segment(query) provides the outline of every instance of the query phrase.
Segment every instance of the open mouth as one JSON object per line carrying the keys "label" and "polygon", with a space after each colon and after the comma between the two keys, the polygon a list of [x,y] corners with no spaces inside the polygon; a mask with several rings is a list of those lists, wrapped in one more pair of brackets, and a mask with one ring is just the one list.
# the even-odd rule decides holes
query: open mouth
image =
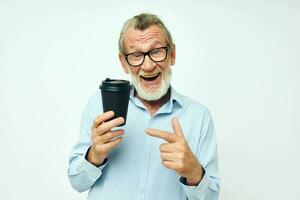
{"label": "open mouth", "polygon": [[158,78],[161,73],[160,72],[155,74],[150,75],[146,75],[140,76],[143,80],[149,81],[153,81]]}

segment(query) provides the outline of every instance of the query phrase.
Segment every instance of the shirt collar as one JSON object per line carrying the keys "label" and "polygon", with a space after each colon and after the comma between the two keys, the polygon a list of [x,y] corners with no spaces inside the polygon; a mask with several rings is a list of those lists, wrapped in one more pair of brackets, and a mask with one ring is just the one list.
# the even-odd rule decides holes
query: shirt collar
{"label": "shirt collar", "polygon": [[182,107],[184,106],[183,101],[182,95],[181,95],[178,93],[176,91],[173,87],[174,86],[170,86],[171,90],[171,95],[170,99],[172,103],[175,102],[176,102]]}
{"label": "shirt collar", "polygon": [[[171,93],[169,101],[165,104],[169,104],[166,106],[168,107],[167,110],[171,111],[173,109],[174,103],[178,103],[179,106],[182,107],[184,106],[183,101],[182,95],[181,95],[175,91],[175,89],[170,84]],[[142,108],[146,109],[142,102],[135,96],[134,97],[135,90],[133,86],[130,92],[130,99],[132,100],[134,104]]]}

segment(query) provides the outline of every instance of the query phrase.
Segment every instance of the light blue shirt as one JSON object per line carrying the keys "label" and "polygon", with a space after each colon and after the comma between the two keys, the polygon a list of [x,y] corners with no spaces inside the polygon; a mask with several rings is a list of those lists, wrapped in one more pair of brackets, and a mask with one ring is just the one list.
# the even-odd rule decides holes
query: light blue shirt
{"label": "light blue shirt", "polygon": [[[204,106],[178,93],[171,86],[171,93],[170,100],[166,103],[151,117],[146,108],[139,99],[134,96],[132,89],[130,97],[126,125],[122,127],[125,131],[122,142],[114,149],[110,153],[107,162],[99,167],[92,165],[85,159],[85,155],[91,144],[91,127],[95,117],[99,115],[103,112],[100,91],[91,97],[83,114],[80,131],[79,139],[73,148],[70,155],[68,175],[70,181],[73,188],[80,192],[89,190],[88,200],[187,200],[217,200],[219,195],[219,180],[216,138],[215,131],[211,115],[208,109]],[[181,126],[190,148],[205,170],[205,174],[200,183],[196,186],[188,186],[176,172],[163,166],[161,162],[159,146],[163,143],[167,143],[163,139],[152,137],[145,133],[145,129],[152,128],[173,132],[171,121],[172,117],[177,117]]]}

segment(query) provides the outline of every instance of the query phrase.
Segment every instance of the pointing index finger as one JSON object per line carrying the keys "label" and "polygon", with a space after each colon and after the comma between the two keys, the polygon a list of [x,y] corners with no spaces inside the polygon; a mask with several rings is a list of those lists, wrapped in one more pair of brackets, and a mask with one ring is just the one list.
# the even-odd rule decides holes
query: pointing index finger
{"label": "pointing index finger", "polygon": [[147,130],[146,128],[146,133],[151,136],[163,139],[170,143],[172,143],[176,142],[176,137],[173,135],[174,134],[169,132],[156,129],[148,128]]}

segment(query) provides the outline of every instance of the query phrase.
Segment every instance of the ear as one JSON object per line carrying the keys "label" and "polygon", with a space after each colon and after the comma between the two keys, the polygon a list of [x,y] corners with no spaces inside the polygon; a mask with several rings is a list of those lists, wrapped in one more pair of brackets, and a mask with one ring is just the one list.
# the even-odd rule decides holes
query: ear
{"label": "ear", "polygon": [[124,56],[125,55],[119,54],[119,59],[121,63],[123,70],[127,75],[129,72],[128,66]]}
{"label": "ear", "polygon": [[171,60],[169,61],[171,61],[171,65],[174,65],[175,64],[176,52],[176,47],[174,43],[173,44],[170,50],[170,56]]}

